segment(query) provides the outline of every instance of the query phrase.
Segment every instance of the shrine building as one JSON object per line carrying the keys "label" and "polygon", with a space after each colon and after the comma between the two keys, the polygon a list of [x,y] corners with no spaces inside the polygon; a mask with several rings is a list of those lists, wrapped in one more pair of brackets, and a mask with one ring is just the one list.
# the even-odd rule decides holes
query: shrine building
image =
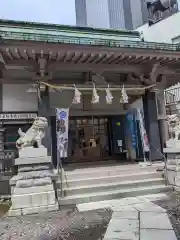
{"label": "shrine building", "polygon": [[[69,108],[69,121],[68,154],[67,163],[71,163],[117,159],[117,161],[129,161],[129,159],[142,159],[142,146],[138,145],[138,150],[132,149],[132,138],[125,133],[125,114],[134,109],[139,109],[143,112],[145,124],[151,152],[151,160],[162,159],[161,151],[166,139],[166,113],[164,103],[164,89],[178,83],[180,75],[180,47],[175,44],[144,42],[140,37],[139,32],[88,28],[46,24],[0,20],[0,125],[0,155],[15,156],[16,149],[15,142],[18,137],[17,131],[20,127],[26,132],[36,115],[48,117],[49,127],[43,143],[48,147],[49,155],[52,155],[54,164],[56,164],[57,147],[56,130],[56,108]],[[82,95],[81,104],[71,104],[75,92],[67,87],[73,87],[74,83],[81,91]],[[100,99],[98,104],[91,104],[92,92],[88,90],[93,87],[95,83]],[[105,91],[108,85],[112,88],[113,100],[112,104],[106,104]],[[128,103],[120,102],[122,86],[128,95]],[[88,143],[93,138],[97,140],[93,148]],[[62,87],[61,91],[52,90],[51,86]],[[37,83],[40,87],[40,97],[37,93]],[[136,139],[140,139],[139,132]]]}

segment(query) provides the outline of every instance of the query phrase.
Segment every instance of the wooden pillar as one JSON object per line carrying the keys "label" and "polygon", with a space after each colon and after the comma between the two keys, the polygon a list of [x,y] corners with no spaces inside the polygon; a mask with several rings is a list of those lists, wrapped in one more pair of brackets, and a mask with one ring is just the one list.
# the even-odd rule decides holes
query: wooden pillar
{"label": "wooden pillar", "polygon": [[162,148],[164,147],[166,142],[168,139],[168,126],[166,120],[166,111],[164,95],[164,89],[160,89],[158,92],[157,99],[158,113],[159,125],[160,129],[161,141]]}
{"label": "wooden pillar", "polygon": [[162,159],[161,148],[160,134],[158,120],[157,108],[156,101],[156,96],[155,92],[151,92],[147,91],[143,97],[143,105],[144,111],[145,127],[148,135],[150,146],[151,156],[151,160],[155,160]]}

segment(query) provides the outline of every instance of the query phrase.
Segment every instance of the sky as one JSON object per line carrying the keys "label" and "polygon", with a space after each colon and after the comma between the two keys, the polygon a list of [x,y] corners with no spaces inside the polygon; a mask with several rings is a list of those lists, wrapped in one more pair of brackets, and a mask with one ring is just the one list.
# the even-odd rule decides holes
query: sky
{"label": "sky", "polygon": [[68,25],[75,25],[76,23],[75,8],[75,0],[0,0],[0,19],[9,19],[14,20],[29,21],[45,23],[63,24]]}

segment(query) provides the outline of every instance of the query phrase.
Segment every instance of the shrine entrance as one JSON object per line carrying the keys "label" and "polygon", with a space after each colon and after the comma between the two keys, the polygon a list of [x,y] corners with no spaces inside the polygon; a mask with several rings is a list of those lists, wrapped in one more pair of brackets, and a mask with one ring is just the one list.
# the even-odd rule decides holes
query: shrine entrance
{"label": "shrine entrance", "polygon": [[110,138],[109,123],[109,119],[107,118],[99,117],[95,117],[91,116],[93,117],[79,117],[71,118],[69,122],[69,137],[68,156],[67,162],[75,162],[75,163],[91,161],[97,161],[107,159],[110,155]]}

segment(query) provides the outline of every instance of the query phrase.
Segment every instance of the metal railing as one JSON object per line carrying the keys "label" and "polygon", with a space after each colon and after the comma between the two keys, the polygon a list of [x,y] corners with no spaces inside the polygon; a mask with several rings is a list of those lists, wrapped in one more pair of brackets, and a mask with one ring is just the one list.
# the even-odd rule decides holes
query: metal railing
{"label": "metal railing", "polygon": [[77,36],[65,36],[61,35],[61,32],[57,32],[57,34],[51,34],[44,32],[44,34],[42,29],[41,31],[42,33],[23,32],[13,31],[4,31],[0,30],[0,35],[1,41],[6,40],[13,40],[34,41],[39,41],[55,43],[73,44],[101,46],[115,47],[122,48],[127,48],[148,49],[158,50],[175,51],[180,51],[180,46],[176,44],[162,43],[150,42],[136,41],[128,40],[124,40],[110,39],[89,37]]}
{"label": "metal railing", "polygon": [[179,102],[180,102],[180,87],[177,87],[169,90],[165,90],[165,104],[167,105],[171,104],[175,104]]}

